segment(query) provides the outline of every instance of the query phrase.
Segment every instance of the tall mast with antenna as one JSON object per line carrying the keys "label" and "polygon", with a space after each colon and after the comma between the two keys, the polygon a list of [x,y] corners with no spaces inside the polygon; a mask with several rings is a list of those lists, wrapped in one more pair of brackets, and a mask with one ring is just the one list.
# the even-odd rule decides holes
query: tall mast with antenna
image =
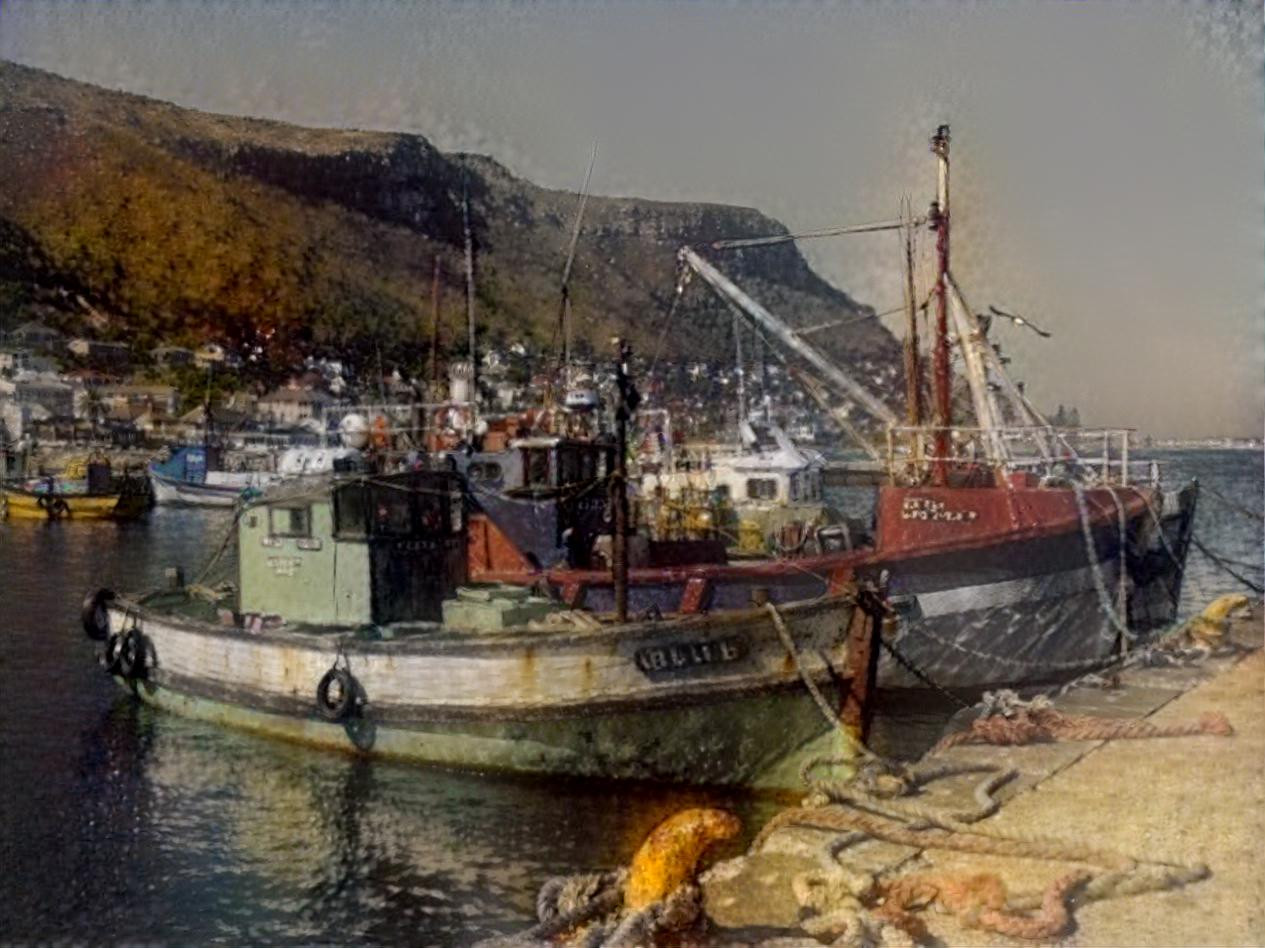
{"label": "tall mast with antenna", "polygon": [[933,375],[935,402],[935,423],[933,479],[936,484],[942,486],[949,480],[947,463],[951,448],[950,428],[952,424],[951,389],[952,383],[950,362],[948,320],[949,225],[949,125],[940,125],[931,141],[931,150],[938,158],[938,175],[937,198],[929,212],[929,223],[937,234],[937,275],[935,291],[936,305],[936,326],[933,359]]}
{"label": "tall mast with antenna", "polygon": [[463,169],[463,227],[465,250],[466,302],[467,306],[468,340],[471,368],[471,402],[477,405],[478,397],[478,357],[476,345],[476,330],[474,292],[474,253],[469,211],[469,199],[466,175]]}
{"label": "tall mast with antenna", "polygon": [[745,378],[745,363],[742,342],[742,318],[737,310],[733,309],[732,315],[735,346],[736,376],[738,407],[738,423],[739,435],[741,441],[741,426],[747,419],[747,402]]}
{"label": "tall mast with antenna", "polygon": [[583,217],[588,198],[591,179],[597,157],[598,145],[594,142],[591,157],[580,193],[580,200],[572,230],[561,283],[561,294],[559,318],[562,347],[563,379],[564,386],[569,386],[572,360],[572,332],[571,303],[569,291],[569,282],[582,225]]}
{"label": "tall mast with antenna", "polygon": [[902,217],[906,222],[904,229],[904,247],[906,311],[907,323],[904,350],[904,363],[906,382],[907,423],[913,428],[922,425],[921,366],[916,318],[917,314],[917,302],[915,294],[913,252],[913,223],[907,198],[902,211]]}

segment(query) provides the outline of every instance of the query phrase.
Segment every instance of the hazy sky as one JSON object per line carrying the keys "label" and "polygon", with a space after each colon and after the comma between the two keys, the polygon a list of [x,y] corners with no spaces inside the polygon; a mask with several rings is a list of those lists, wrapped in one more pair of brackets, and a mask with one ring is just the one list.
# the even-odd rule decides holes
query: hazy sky
{"label": "hazy sky", "polygon": [[[752,205],[801,230],[893,217],[905,193],[922,210],[934,193],[934,167],[925,142],[937,123],[952,123],[954,268],[973,305],[1017,309],[1055,333],[1050,341],[1004,325],[994,330],[1040,404],[1076,403],[1086,423],[1131,425],[1158,435],[1257,434],[1265,422],[1265,127],[1262,120],[1262,39],[1260,3],[674,3],[328,3],[267,0],[79,3],[0,0],[0,56],[96,83],[212,111],[279,118],[301,124],[418,132],[445,149],[483,151],[538,184],[578,187],[594,139],[601,147],[592,187],[598,193]],[[897,239],[890,234],[803,243],[810,260],[828,279],[881,310],[901,302]]]}

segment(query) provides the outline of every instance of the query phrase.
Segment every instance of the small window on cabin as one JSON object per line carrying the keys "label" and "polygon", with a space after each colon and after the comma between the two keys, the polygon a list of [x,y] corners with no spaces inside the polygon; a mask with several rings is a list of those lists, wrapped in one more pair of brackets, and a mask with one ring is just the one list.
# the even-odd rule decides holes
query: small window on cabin
{"label": "small window on cabin", "polygon": [[772,500],[777,498],[777,480],[770,478],[752,478],[747,480],[747,498],[754,500]]}
{"label": "small window on cabin", "polygon": [[334,494],[335,534],[337,538],[362,539],[368,535],[368,518],[370,498],[369,488],[364,483],[351,483],[339,488]]}
{"label": "small window on cabin", "polygon": [[544,448],[525,449],[526,459],[526,485],[540,487],[549,486],[549,450]]}
{"label": "small window on cabin", "polygon": [[412,496],[408,490],[389,487],[380,487],[372,492],[372,518],[373,526],[372,533],[376,536],[408,537],[414,533]]}
{"label": "small window on cabin", "polygon": [[800,478],[796,475],[791,475],[789,479],[789,489],[791,501],[795,502],[799,501],[801,492],[800,487]]}
{"label": "small window on cabin", "polygon": [[270,534],[274,536],[291,537],[311,537],[311,509],[310,505],[290,507],[272,507],[269,511],[269,519]]}

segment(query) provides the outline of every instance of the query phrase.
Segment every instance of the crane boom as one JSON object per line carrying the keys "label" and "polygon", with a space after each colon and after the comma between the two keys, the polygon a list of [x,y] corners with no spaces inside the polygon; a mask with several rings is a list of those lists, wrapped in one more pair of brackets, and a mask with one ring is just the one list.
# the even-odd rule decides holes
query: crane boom
{"label": "crane boom", "polygon": [[690,247],[684,246],[678,253],[679,260],[699,275],[723,297],[742,311],[761,328],[807,362],[840,394],[851,400],[885,425],[900,425],[897,416],[890,408],[807,341],[784,322],[751,297]]}
{"label": "crane boom", "polygon": [[865,452],[873,461],[881,461],[882,459],[876,447],[855,425],[842,407],[830,403],[825,384],[810,373],[800,368],[791,368],[790,373],[809,395]]}

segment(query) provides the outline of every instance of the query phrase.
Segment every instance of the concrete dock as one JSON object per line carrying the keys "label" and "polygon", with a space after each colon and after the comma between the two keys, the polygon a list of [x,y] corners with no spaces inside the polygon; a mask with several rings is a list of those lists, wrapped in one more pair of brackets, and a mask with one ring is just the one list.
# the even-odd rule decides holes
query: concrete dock
{"label": "concrete dock", "polygon": [[[1066,901],[1071,917],[1057,937],[1024,941],[972,925],[978,917],[928,909],[917,912],[927,930],[915,943],[950,945],[1062,944],[1071,945],[1265,945],[1265,655],[1262,651],[1262,613],[1258,604],[1252,615],[1230,622],[1228,654],[1162,666],[1138,666],[1061,695],[1054,704],[1061,714],[1141,720],[1163,726],[1194,722],[1211,711],[1225,714],[1234,730],[1232,737],[1212,734],[1135,739],[1067,740],[1018,746],[965,745],[938,752],[933,762],[986,764],[1019,772],[994,795],[1003,803],[996,814],[971,825],[996,834],[1053,837],[1151,863],[1207,867],[1206,878],[1164,890],[1094,899],[1074,887]],[[839,849],[842,830],[795,825],[794,818],[771,833],[760,848],[713,866],[700,880],[713,944],[779,946],[859,943],[855,934],[833,929],[805,891],[821,891],[830,879],[922,877],[968,879],[992,872],[1003,881],[1010,908],[1031,911],[1054,880],[1082,868],[1102,875],[1103,867],[1056,860],[977,854],[868,839]],[[979,772],[932,780],[916,796],[894,800],[952,813],[976,807]],[[885,926],[883,944],[911,944],[904,932]]]}

